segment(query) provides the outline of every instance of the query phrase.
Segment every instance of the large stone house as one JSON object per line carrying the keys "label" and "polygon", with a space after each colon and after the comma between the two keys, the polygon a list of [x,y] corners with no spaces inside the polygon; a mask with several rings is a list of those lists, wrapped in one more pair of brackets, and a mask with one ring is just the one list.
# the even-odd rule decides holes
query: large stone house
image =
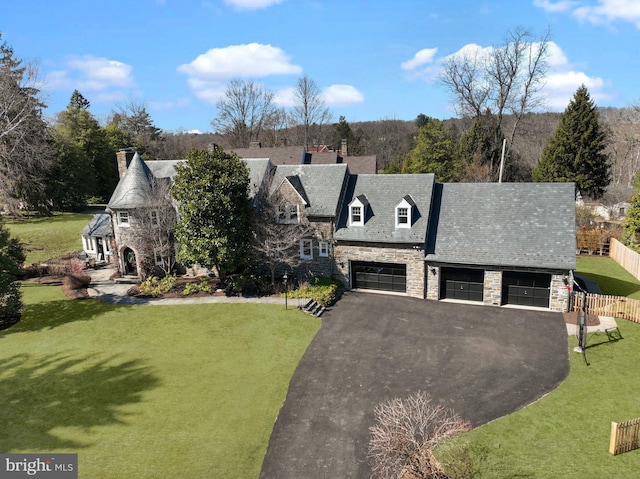
{"label": "large stone house", "polygon": [[[251,179],[251,196],[255,199],[277,193],[286,203],[283,217],[293,225],[304,219],[311,227],[310,232],[299,240],[300,264],[295,268],[299,274],[325,275],[340,279],[347,288],[399,294],[423,299],[469,301],[487,305],[537,307],[560,311],[566,310],[575,267],[574,185],[569,183],[516,183],[440,184],[432,174],[410,175],[353,174],[347,163],[274,165],[269,158],[247,158]],[[114,243],[111,248],[122,271],[134,272],[140,265],[140,249],[131,233],[135,228],[132,211],[145,208],[147,186],[160,178],[170,181],[176,162],[144,161],[137,154],[129,160],[130,152],[120,152],[121,180],[108,205],[113,227]]]}

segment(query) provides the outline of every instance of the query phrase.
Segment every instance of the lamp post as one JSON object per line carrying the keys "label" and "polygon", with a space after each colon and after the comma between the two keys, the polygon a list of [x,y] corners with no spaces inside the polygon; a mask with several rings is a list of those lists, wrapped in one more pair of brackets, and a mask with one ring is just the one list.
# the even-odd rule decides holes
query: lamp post
{"label": "lamp post", "polygon": [[285,273],[283,277],[283,282],[285,290],[285,310],[289,309],[288,308],[287,299],[287,283],[288,277],[286,273]]}

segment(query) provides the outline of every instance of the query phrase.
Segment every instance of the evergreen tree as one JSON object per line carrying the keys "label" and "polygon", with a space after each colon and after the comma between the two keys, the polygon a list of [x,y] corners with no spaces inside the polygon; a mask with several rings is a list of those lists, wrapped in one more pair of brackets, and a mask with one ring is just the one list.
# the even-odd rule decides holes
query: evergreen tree
{"label": "evergreen tree", "polygon": [[[473,123],[470,129],[462,135],[457,146],[456,152],[456,156],[462,164],[462,180],[472,182],[488,182],[497,180],[499,175],[499,164],[496,164],[495,158],[500,158],[500,154],[495,145],[494,137],[497,126],[496,118],[488,112],[486,115],[476,118]],[[500,134],[501,139],[504,137]]]}
{"label": "evergreen tree", "polygon": [[363,133],[361,130],[353,131],[344,116],[340,116],[338,123],[333,124],[333,132],[331,144],[334,150],[340,150],[342,147],[342,140],[347,140],[348,156],[359,156],[362,152],[362,143]]}
{"label": "evergreen tree", "polygon": [[533,180],[537,182],[575,182],[577,191],[584,195],[597,199],[603,195],[607,186],[611,180],[611,166],[608,156],[604,151],[607,145],[607,139],[605,131],[600,124],[598,112],[584,84],[576,92],[562,116],[553,138],[549,142],[545,148],[538,164],[532,172]]}
{"label": "evergreen tree", "polygon": [[23,263],[25,259],[23,248],[20,243],[16,238],[11,238],[8,230],[0,221],[0,329],[5,326],[15,323],[19,320],[22,308],[20,288],[17,279],[21,272]]}
{"label": "evergreen tree", "polygon": [[405,159],[402,169],[402,173],[431,173],[435,174],[438,181],[445,182],[449,182],[456,181],[459,176],[459,163],[456,159],[454,153],[454,139],[440,120],[429,118],[427,122],[420,128],[416,146]]}
{"label": "evergreen tree", "polygon": [[640,250],[640,193],[636,193],[632,198],[630,202],[630,206],[627,211],[624,226],[624,232],[622,238],[622,243],[636,251]]}
{"label": "evergreen tree", "polygon": [[118,178],[114,149],[109,145],[105,130],[88,110],[90,103],[75,89],[66,110],[58,114],[54,128],[54,144],[57,154],[57,163],[50,184],[50,196],[56,207],[63,210],[76,210],[83,207],[89,197],[94,196],[104,200],[108,199],[117,184]]}
{"label": "evergreen tree", "polygon": [[208,268],[215,268],[222,279],[228,274],[249,266],[252,252],[253,230],[253,210],[248,196],[249,186],[249,172],[245,163],[234,154],[229,154],[216,144],[210,151],[193,149],[187,154],[186,164],[176,165],[177,172],[171,193],[178,203],[179,219],[175,233],[180,246],[178,261],[184,264],[197,263]]}

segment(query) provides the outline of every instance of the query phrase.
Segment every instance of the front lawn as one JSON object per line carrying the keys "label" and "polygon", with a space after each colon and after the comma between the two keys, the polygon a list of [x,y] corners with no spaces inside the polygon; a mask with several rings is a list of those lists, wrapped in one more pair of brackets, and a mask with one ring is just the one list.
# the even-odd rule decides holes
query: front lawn
{"label": "front lawn", "polygon": [[[516,477],[541,479],[624,478],[638,477],[638,465],[640,461],[640,449],[613,457],[608,451],[611,421],[620,422],[640,417],[640,405],[637,394],[640,389],[640,324],[617,319],[623,339],[616,342],[609,342],[605,333],[589,333],[585,356],[572,351],[576,344],[575,337],[569,337],[570,359],[570,373],[566,381],[543,399],[517,412],[476,429],[467,435],[473,445],[483,479],[510,479]],[[640,296],[640,283],[610,258],[578,257],[578,271],[597,280],[604,294]]]}
{"label": "front lawn", "polygon": [[284,400],[293,370],[320,326],[319,320],[296,310],[285,311],[279,306],[256,304],[215,304],[168,306],[114,306],[92,300],[68,301],[59,288],[25,283],[23,289],[27,306],[21,322],[0,333],[0,452],[78,452],[80,477],[99,478],[250,478],[258,476],[274,422]]}

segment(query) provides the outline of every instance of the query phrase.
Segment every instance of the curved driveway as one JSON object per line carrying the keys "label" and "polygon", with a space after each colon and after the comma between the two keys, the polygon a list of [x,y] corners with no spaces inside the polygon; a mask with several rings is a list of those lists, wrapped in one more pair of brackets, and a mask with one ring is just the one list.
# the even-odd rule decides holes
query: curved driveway
{"label": "curved driveway", "polygon": [[396,296],[351,292],[344,295],[335,307],[323,315],[323,324],[299,365],[292,379],[287,397],[274,427],[260,477],[264,479],[369,478],[371,473],[366,460],[369,427],[373,424],[373,409],[378,402],[424,390],[476,426],[512,412],[534,401],[553,389],[565,379],[569,371],[567,332],[561,313],[555,313],[428,301]]}

